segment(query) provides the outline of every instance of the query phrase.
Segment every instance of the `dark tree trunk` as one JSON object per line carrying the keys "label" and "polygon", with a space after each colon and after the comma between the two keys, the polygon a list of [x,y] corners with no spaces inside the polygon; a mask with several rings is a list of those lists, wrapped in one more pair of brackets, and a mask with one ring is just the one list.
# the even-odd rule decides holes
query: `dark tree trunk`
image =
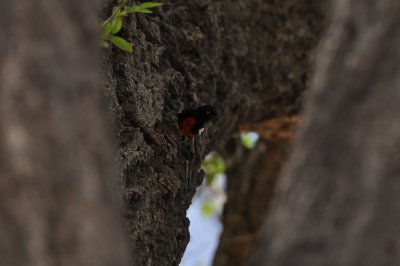
{"label": "dark tree trunk", "polygon": [[272,200],[275,194],[276,183],[282,167],[286,161],[290,142],[294,134],[298,121],[298,116],[284,116],[256,123],[246,123],[241,125],[240,129],[245,132],[251,131],[259,133],[260,139],[255,148],[251,151],[244,147],[239,139],[229,141],[221,153],[228,168],[226,173],[228,179],[227,194],[228,200],[224,207],[223,220],[224,229],[220,239],[219,246],[214,259],[214,266],[231,265],[248,265],[264,220],[267,214]]}
{"label": "dark tree trunk", "polygon": [[51,265],[127,265],[128,255],[122,228],[122,222],[115,181],[115,169],[111,155],[112,147],[103,92],[99,83],[99,73],[98,38],[96,18],[97,4],[92,1],[73,0],[67,1],[42,0],[38,1],[0,1],[0,20],[2,27],[0,46],[0,252],[0,265],[38,265],[42,266]]}
{"label": "dark tree trunk", "polygon": [[289,141],[285,139],[275,139],[270,141],[261,140],[253,150],[249,151],[238,140],[233,146],[231,142],[228,145],[226,150],[231,151],[224,154],[225,161],[228,167],[227,175],[228,181],[228,187],[227,191],[228,201],[224,208],[223,221],[224,227],[217,252],[215,256],[213,265],[218,266],[226,266],[230,265],[241,266],[249,265],[249,260],[257,239],[260,230],[271,201],[274,195],[275,185],[282,166],[285,161]]}
{"label": "dark tree trunk", "polygon": [[[310,52],[314,46],[322,27],[323,1],[272,0],[268,1],[250,0],[243,1],[177,0],[167,2],[153,14],[140,14],[127,18],[121,35],[133,42],[135,51],[129,55],[113,47],[108,50],[104,60],[106,76],[105,84],[118,133],[122,181],[128,230],[135,261],[138,265],[178,265],[189,239],[188,224],[186,213],[197,185],[201,183],[201,177],[196,177],[200,160],[211,150],[231,136],[241,123],[298,114],[302,92],[306,89],[307,74],[310,68]],[[197,142],[199,157],[186,171],[187,161],[191,161],[189,141],[182,142],[176,123],[176,114],[184,109],[204,104],[214,104],[221,119],[206,129],[205,133]],[[109,6],[104,12],[110,14]]]}
{"label": "dark tree trunk", "polygon": [[331,24],[318,55],[315,75],[300,131],[294,146],[294,152],[279,185],[280,193],[265,225],[265,231],[260,239],[258,251],[255,255],[253,265],[272,265],[276,266],[303,265],[311,266],[346,265],[374,266],[379,265],[400,265],[400,178],[400,123],[400,2],[396,0],[379,1],[371,0],[360,0],[350,1],[340,0],[334,2]]}

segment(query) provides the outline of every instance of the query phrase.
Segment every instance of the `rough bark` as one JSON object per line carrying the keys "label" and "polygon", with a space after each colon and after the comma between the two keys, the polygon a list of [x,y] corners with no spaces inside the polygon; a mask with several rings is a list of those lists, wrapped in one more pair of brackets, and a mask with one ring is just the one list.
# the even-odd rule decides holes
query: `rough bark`
{"label": "rough bark", "polygon": [[[310,51],[314,46],[322,26],[322,1],[273,0],[269,1],[249,0],[243,1],[177,0],[168,1],[152,15],[139,14],[127,19],[122,35],[133,42],[135,50],[131,55],[114,48],[109,49],[104,59],[104,68],[106,75],[105,85],[117,129],[121,164],[122,186],[126,208],[127,228],[136,262],[140,265],[178,265],[189,239],[186,211],[201,177],[195,178],[201,158],[231,135],[241,123],[297,113],[300,105],[300,97],[306,86],[306,79],[310,64]],[[182,141],[175,122],[176,114],[183,109],[210,103],[215,106],[221,117],[220,121],[208,127],[205,133],[197,142],[199,157],[186,171],[186,162],[190,160],[190,144]],[[110,12],[109,6],[103,13]]]}
{"label": "rough bark", "polygon": [[115,182],[115,169],[112,157],[112,146],[105,98],[99,82],[100,78],[99,63],[96,3],[92,1],[73,0],[67,1],[42,0],[38,1],[0,1],[0,21],[3,29],[0,38],[0,207],[0,265],[97,265],[127,265],[128,251],[122,228],[121,212]]}
{"label": "rough bark", "polygon": [[289,140],[276,139],[272,141],[260,140],[256,147],[250,151],[243,147],[240,141],[234,142],[234,145],[228,145],[227,151],[224,156],[228,169],[226,173],[228,180],[227,195],[229,200],[224,207],[223,220],[224,228],[220,240],[219,246],[214,259],[213,265],[217,266],[228,265],[244,266],[249,264],[250,255],[254,248],[258,235],[274,194],[276,182],[282,166],[285,161]]}
{"label": "rough bark", "polygon": [[398,203],[400,199],[400,159],[398,149],[400,145],[400,3],[395,0],[382,1],[366,0],[345,1],[334,1],[332,20],[317,58],[316,71],[309,100],[289,164],[279,184],[279,195],[267,221],[252,265],[311,265],[364,265],[400,265],[400,208]]}

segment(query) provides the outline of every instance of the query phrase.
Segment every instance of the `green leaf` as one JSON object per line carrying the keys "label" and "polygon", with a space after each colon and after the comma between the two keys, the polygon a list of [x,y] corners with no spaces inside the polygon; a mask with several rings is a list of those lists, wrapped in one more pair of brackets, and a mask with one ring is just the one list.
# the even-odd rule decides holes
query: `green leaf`
{"label": "green leaf", "polygon": [[113,16],[116,17],[120,16],[121,12],[120,8],[114,7],[113,12]]}
{"label": "green leaf", "polygon": [[202,162],[201,166],[207,174],[206,177],[207,184],[211,184],[216,176],[217,175],[225,172],[226,169],[225,164],[222,158],[216,154],[215,153],[211,153],[210,155],[206,157],[206,159]]}
{"label": "green leaf", "polygon": [[241,142],[243,146],[249,149],[253,148],[253,144],[252,141],[249,136],[246,135],[242,135],[244,136],[241,136]]}
{"label": "green leaf", "polygon": [[129,14],[132,13],[152,13],[152,11],[148,9],[162,5],[162,3],[150,2],[146,2],[139,5],[131,6],[125,6],[124,11]]}
{"label": "green leaf", "polygon": [[112,28],[111,33],[114,34],[118,33],[121,30],[122,26],[122,18],[119,16],[114,19],[113,18],[112,24],[111,22]]}
{"label": "green leaf", "polygon": [[241,141],[242,145],[248,149],[253,149],[257,143],[258,137],[252,136],[252,133],[247,133],[249,134],[242,134],[241,137]]}
{"label": "green leaf", "polygon": [[118,29],[120,22],[122,27],[122,21],[120,17],[121,16],[117,16],[113,18],[110,23],[111,25],[111,32],[113,32],[117,29]]}
{"label": "green leaf", "polygon": [[128,14],[138,12],[136,11],[140,10],[140,7],[138,6],[125,6],[124,11]]}
{"label": "green leaf", "polygon": [[109,43],[107,41],[103,40],[100,41],[100,46],[103,48],[108,48],[109,47]]}
{"label": "green leaf", "polygon": [[102,38],[106,38],[110,33],[112,29],[111,23],[109,22],[108,22],[104,24],[103,25],[101,28],[101,34]]}
{"label": "green leaf", "polygon": [[142,9],[152,8],[155,7],[163,5],[163,3],[153,2],[145,2],[141,4],[138,6]]}
{"label": "green leaf", "polygon": [[214,212],[218,210],[218,206],[212,200],[208,199],[207,199],[203,201],[201,209],[202,215],[206,218],[210,217]]}
{"label": "green leaf", "polygon": [[110,40],[112,43],[122,50],[129,52],[131,52],[133,51],[132,44],[127,42],[125,39],[117,36],[113,36]]}
{"label": "green leaf", "polygon": [[146,9],[141,9],[135,12],[139,13],[154,13],[150,10]]}

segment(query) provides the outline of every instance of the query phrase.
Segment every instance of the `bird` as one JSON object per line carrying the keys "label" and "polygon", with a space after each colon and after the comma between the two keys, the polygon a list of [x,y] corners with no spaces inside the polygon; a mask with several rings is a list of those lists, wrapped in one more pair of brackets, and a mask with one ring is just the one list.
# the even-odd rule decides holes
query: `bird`
{"label": "bird", "polygon": [[[218,116],[216,111],[214,107],[210,105],[204,105],[194,109],[185,110],[177,114],[178,122],[179,129],[184,136],[191,138],[192,142],[191,148],[191,152],[193,156],[190,165],[192,165],[196,159],[195,143],[195,139],[204,131],[205,124],[209,122],[214,120],[218,120]],[[188,179],[188,184],[191,184],[192,180],[192,167],[189,167],[189,161],[186,160],[186,175]]]}
{"label": "bird", "polygon": [[177,114],[179,128],[182,134],[192,139],[192,152],[195,153],[194,149],[195,139],[198,136],[204,131],[205,124],[211,121],[214,121],[218,119],[217,113],[214,107],[210,105],[204,105],[195,109],[191,109],[182,111],[182,112]]}

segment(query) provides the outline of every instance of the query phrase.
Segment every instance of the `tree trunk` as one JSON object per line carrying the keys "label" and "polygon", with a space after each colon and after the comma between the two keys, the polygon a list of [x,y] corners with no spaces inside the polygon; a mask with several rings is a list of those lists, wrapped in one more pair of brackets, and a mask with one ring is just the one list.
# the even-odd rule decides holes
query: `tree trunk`
{"label": "tree trunk", "polygon": [[228,148],[233,151],[224,155],[228,168],[227,174],[228,182],[227,196],[229,200],[224,207],[223,220],[224,227],[217,252],[215,256],[213,265],[218,266],[228,265],[243,266],[248,265],[251,252],[252,252],[258,235],[274,194],[276,182],[281,169],[282,164],[286,161],[286,154],[288,146],[288,140],[279,139],[275,139],[271,141],[260,140],[256,147],[250,151],[243,147],[240,141],[235,142],[234,148]]}
{"label": "tree trunk", "polygon": [[400,265],[400,208],[398,203],[400,199],[400,159],[399,155],[400,139],[400,3],[396,0],[379,1],[369,0],[350,1],[340,0],[334,2],[331,24],[318,55],[316,69],[309,100],[304,113],[302,125],[294,146],[294,152],[279,184],[279,195],[267,220],[252,265],[305,265],[309,266],[348,265]]}
{"label": "tree trunk", "polygon": [[86,265],[127,265],[128,254],[121,224],[120,205],[114,180],[115,172],[112,157],[112,147],[103,92],[99,84],[99,67],[97,21],[96,15],[97,5],[91,1],[72,0],[68,1],[41,0],[37,1],[0,1],[0,20],[2,27],[0,46],[0,109],[0,265]]}
{"label": "tree trunk", "polygon": [[[201,176],[196,176],[202,158],[218,145],[228,139],[241,123],[297,114],[300,107],[300,98],[306,87],[307,74],[310,68],[310,53],[322,28],[323,6],[322,1],[272,0],[268,1],[250,0],[243,1],[177,0],[168,1],[153,14],[139,14],[126,19],[121,35],[134,43],[135,52],[128,54],[113,47],[108,50],[104,60],[106,76],[105,86],[110,102],[119,141],[119,154],[128,231],[135,262],[139,265],[178,265],[189,239],[188,224],[186,213],[197,185],[201,182]],[[176,123],[176,114],[186,108],[191,108],[209,103],[215,106],[220,116],[219,122],[211,125],[197,142],[198,158],[192,163],[189,140],[182,142]],[[110,14],[109,6],[104,12]]]}

